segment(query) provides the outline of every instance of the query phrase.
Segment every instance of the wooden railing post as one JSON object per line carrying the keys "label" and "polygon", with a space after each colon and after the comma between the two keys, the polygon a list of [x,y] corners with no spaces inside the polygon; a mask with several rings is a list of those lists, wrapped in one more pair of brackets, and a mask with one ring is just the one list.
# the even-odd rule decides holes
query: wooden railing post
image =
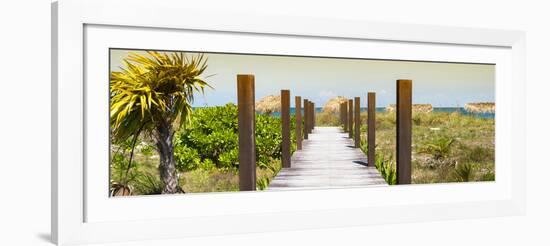
{"label": "wooden railing post", "polygon": [[348,130],[348,126],[349,124],[347,118],[348,120],[348,101],[345,101],[343,104],[343,120],[344,132],[347,132]]}
{"label": "wooden railing post", "polygon": [[361,139],[360,132],[361,125],[360,108],[360,97],[356,97],[354,98],[355,104],[355,128],[355,132],[354,136],[355,148],[359,148],[360,146]]}
{"label": "wooden railing post", "polygon": [[339,106],[339,120],[340,124],[343,124],[344,123],[343,108],[343,103],[340,103]]}
{"label": "wooden railing post", "polygon": [[367,163],[368,166],[375,166],[375,146],[376,148],[375,142],[376,136],[375,138],[376,106],[376,101],[375,93],[373,92],[369,92],[368,95],[368,125],[367,136],[368,140]]}
{"label": "wooden railing post", "polygon": [[281,90],[281,111],[282,133],[282,157],[281,159],[283,168],[289,168],[291,165],[290,161],[291,151],[291,144],[290,121],[290,90]]}
{"label": "wooden railing post", "polygon": [[295,130],[296,140],[296,144],[297,150],[301,150],[302,148],[302,131],[301,102],[301,97],[296,95],[295,100],[295,115],[296,123]]}
{"label": "wooden railing post", "polygon": [[311,109],[312,115],[312,131],[315,127],[316,123],[315,117],[316,113],[315,108],[315,103],[312,102],[311,104],[312,110]]}
{"label": "wooden railing post", "polygon": [[304,99],[304,131],[303,129],[304,135],[304,139],[308,140],[308,135],[309,129],[308,131],[309,125],[309,115],[308,110],[309,112],[308,103],[308,99]]}
{"label": "wooden railing post", "polygon": [[308,133],[310,134],[312,133],[313,125],[313,120],[312,120],[313,118],[312,105],[311,101],[308,101]]}
{"label": "wooden railing post", "polygon": [[339,116],[339,122],[341,125],[342,121],[342,117],[343,119],[342,114],[342,105],[340,102],[338,106],[339,108],[338,112]]}
{"label": "wooden railing post", "polygon": [[349,138],[352,138],[353,132],[353,101],[354,100],[350,99],[348,101],[348,132]]}
{"label": "wooden railing post", "polygon": [[397,127],[397,167],[397,184],[411,184],[411,154],[412,134],[412,80],[397,80],[397,102],[396,109],[397,121],[396,119]]}
{"label": "wooden railing post", "polygon": [[238,117],[239,147],[239,187],[241,191],[251,191],[256,190],[256,164],[255,141],[255,82],[254,75],[237,75]]}

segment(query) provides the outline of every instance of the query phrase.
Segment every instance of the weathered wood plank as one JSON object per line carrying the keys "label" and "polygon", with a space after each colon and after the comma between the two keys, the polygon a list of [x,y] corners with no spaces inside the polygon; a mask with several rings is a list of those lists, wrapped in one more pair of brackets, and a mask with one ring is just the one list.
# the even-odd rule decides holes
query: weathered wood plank
{"label": "weathered wood plank", "polygon": [[291,168],[283,168],[271,182],[268,189],[273,190],[312,189],[376,186],[385,186],[387,184],[375,167],[367,166],[367,158],[363,152],[358,148],[354,148],[354,143],[353,139],[348,138],[347,134],[338,127],[316,127],[309,136],[309,139],[302,142],[302,150],[296,150],[291,158]]}

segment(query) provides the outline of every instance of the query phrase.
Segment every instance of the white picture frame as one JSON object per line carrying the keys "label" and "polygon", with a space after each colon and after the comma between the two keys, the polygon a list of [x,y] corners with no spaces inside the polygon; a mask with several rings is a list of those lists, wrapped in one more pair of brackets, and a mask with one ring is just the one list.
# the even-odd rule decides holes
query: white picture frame
{"label": "white picture frame", "polygon": [[[524,32],[516,31],[436,26],[278,16],[258,16],[242,13],[212,13],[197,11],[185,12],[185,3],[175,0],[158,2],[143,0],[110,1],[106,0],[63,0],[52,3],[52,238],[57,245],[169,238],[193,236],[366,225],[375,224],[517,215],[523,214],[525,209],[525,133]],[[97,167],[86,165],[96,144],[90,134],[90,126],[103,121],[88,112],[91,100],[95,100],[94,85],[85,81],[93,76],[109,76],[89,69],[105,59],[95,51],[122,44],[125,48],[178,49],[183,45],[143,38],[140,42],[130,42],[132,35],[142,35],[152,31],[159,35],[186,35],[197,40],[190,49],[214,51],[300,55],[316,55],[349,57],[354,55],[365,58],[486,63],[496,64],[496,98],[497,102],[496,139],[496,181],[487,183],[417,185],[355,189],[315,190],[283,192],[253,192],[227,193],[185,196],[160,196],[113,199],[92,191],[103,177],[94,177]],[[231,48],[201,41],[200,35],[212,35],[233,44]],[[368,57],[344,49],[353,45],[369,52]],[[175,210],[193,210],[193,214],[175,214]],[[208,204],[225,204],[224,210]],[[322,45],[328,43],[337,48],[330,49]],[[206,14],[212,18],[197,20]],[[265,48],[276,41],[279,45]],[[298,50],[294,46],[311,48]],[[245,44],[238,46],[239,39]]]}

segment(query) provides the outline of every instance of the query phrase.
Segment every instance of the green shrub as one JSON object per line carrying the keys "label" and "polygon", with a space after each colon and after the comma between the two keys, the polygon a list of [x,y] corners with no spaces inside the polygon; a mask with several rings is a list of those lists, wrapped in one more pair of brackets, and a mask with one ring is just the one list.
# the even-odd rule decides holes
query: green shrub
{"label": "green shrub", "polygon": [[272,158],[277,159],[281,158],[282,147],[281,118],[272,117],[267,115],[260,114],[256,116],[256,129],[255,133],[256,137],[256,161],[260,163],[267,163]]}
{"label": "green shrub", "polygon": [[421,147],[419,152],[422,153],[426,153],[432,155],[434,159],[439,160],[448,157],[451,151],[451,147],[455,140],[454,138],[446,137],[447,136],[443,136],[441,137],[437,137],[432,139],[427,142]]}
{"label": "green shrub", "polygon": [[207,158],[206,158],[201,162],[199,163],[199,167],[198,169],[206,170],[206,171],[215,169],[216,167],[216,166],[212,160]]}
{"label": "green shrub", "polygon": [[116,153],[112,154],[110,165],[110,176],[111,182],[125,183],[124,182],[124,181],[126,170],[128,166],[128,161],[124,154],[119,152],[114,152]]}
{"label": "green shrub", "polygon": [[238,148],[234,148],[226,152],[221,153],[219,156],[219,162],[220,168],[224,168],[226,169],[230,168],[234,166],[238,159]]}
{"label": "green shrub", "polygon": [[174,157],[175,159],[176,164],[176,168],[180,171],[186,171],[193,170],[199,167],[200,162],[201,164],[201,159],[196,149],[183,145],[181,146],[178,145],[175,149]]}
{"label": "green shrub", "polygon": [[[207,159],[211,160],[217,168],[234,168],[238,167],[238,114],[237,107],[233,104],[228,104],[224,106],[201,108],[195,109],[193,115],[191,122],[187,128],[177,133],[175,142],[178,167],[182,170],[192,170],[197,168],[197,164]],[[262,114],[256,114],[256,153],[257,162],[262,163],[267,163],[271,158],[280,159],[281,155],[281,144],[282,140],[281,127],[281,119],[276,117]],[[295,139],[294,128],[294,120],[291,120],[292,124],[291,131],[293,139]]]}
{"label": "green shrub", "polygon": [[143,143],[140,150],[141,154],[148,157],[153,155],[155,153],[155,149],[153,145],[151,144],[149,144]]}
{"label": "green shrub", "polygon": [[258,179],[257,178],[256,184],[257,190],[264,190],[269,186],[270,180],[268,177],[262,177]]}
{"label": "green shrub", "polygon": [[360,143],[360,149],[361,149],[363,153],[368,154],[368,142],[366,137],[362,137]]}
{"label": "green shrub", "polygon": [[276,159],[271,159],[269,162],[265,163],[260,163],[257,170],[257,180],[256,184],[257,190],[263,190],[267,189],[269,184],[271,181],[276,175],[282,167],[280,160]]}
{"label": "green shrub", "polygon": [[389,158],[385,158],[385,156],[379,155],[377,153],[375,160],[375,166],[388,184],[393,185],[397,184],[397,175],[396,170],[395,161],[391,155]]}
{"label": "green shrub", "polygon": [[[184,172],[185,177],[181,180],[191,192],[210,191],[223,191],[223,187],[231,189],[238,186],[234,177],[238,168],[238,114],[237,107],[233,104],[227,104],[223,106],[199,108],[194,109],[191,121],[186,128],[176,133],[175,142],[175,160],[179,171]],[[265,189],[269,183],[272,177],[276,175],[280,168],[281,149],[282,147],[281,118],[263,114],[257,114],[255,131],[256,143],[256,161],[259,170],[265,169],[267,171],[260,173],[264,176],[258,176],[258,189]],[[292,141],[291,151],[295,151],[295,120],[294,115],[291,119],[291,135]],[[204,171],[195,171],[199,169]]]}
{"label": "green shrub", "polygon": [[176,134],[175,141],[175,157],[178,169],[181,171],[187,171],[197,169],[202,162],[210,162],[217,167],[224,168],[236,166],[237,160],[235,149],[238,148],[238,134],[237,107],[233,104],[226,104],[228,105],[217,107],[212,107],[195,109],[190,122],[187,127]]}

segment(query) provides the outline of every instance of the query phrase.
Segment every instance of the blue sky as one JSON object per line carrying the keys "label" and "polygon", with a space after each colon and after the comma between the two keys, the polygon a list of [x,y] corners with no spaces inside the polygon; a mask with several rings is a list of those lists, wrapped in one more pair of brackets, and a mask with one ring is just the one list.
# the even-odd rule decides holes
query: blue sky
{"label": "blue sky", "polygon": [[[413,79],[413,103],[429,103],[436,107],[451,107],[462,106],[469,102],[494,102],[495,88],[495,65],[391,61],[324,58],[294,57],[251,55],[221,54],[206,54],[209,66],[204,75],[211,75],[207,80],[214,89],[207,89],[204,95],[197,95],[193,104],[194,107],[222,105],[231,102],[236,103],[236,74],[255,74],[256,101],[268,95],[279,95],[281,89],[290,89],[292,98],[297,95],[314,101],[317,105],[322,106],[329,99],[336,96],[354,97],[359,96],[365,99],[368,91],[377,92],[377,106],[382,107],[395,103],[395,84],[397,79]],[[121,64],[122,59],[127,56],[129,51],[121,50],[111,50],[111,69],[116,70]],[[362,101],[362,107],[366,106],[366,99]]]}

